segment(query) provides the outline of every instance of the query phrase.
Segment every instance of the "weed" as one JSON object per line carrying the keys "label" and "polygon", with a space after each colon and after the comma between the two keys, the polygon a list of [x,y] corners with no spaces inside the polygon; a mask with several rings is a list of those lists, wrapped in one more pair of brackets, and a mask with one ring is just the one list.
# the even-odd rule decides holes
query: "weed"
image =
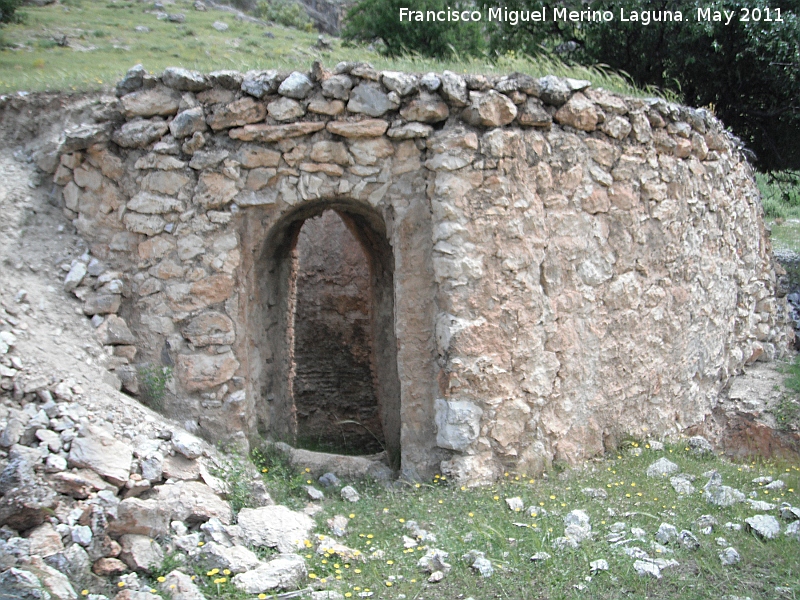
{"label": "weed", "polygon": [[792,362],[784,369],[787,376],[784,382],[786,388],[797,393],[800,393],[800,355],[797,355]]}
{"label": "weed", "polygon": [[800,402],[796,399],[785,396],[783,396],[772,412],[778,424],[779,428],[786,430],[795,430],[800,424]]}
{"label": "weed", "polygon": [[241,509],[255,506],[255,501],[249,482],[251,478],[252,466],[246,458],[241,456],[237,451],[227,453],[223,462],[211,469],[212,474],[225,482],[227,488],[226,497],[235,516]]}
{"label": "weed", "polygon": [[289,27],[306,30],[307,25],[312,25],[306,13],[299,3],[292,0],[261,0],[257,6],[256,12],[262,18]]}
{"label": "weed", "polygon": [[772,413],[781,429],[790,430],[796,429],[800,423],[800,391],[800,355],[797,355],[792,362],[787,364],[782,370],[785,374],[784,387],[793,394],[783,394],[777,405],[772,409]]}
{"label": "weed", "polygon": [[273,443],[265,442],[251,452],[251,458],[276,502],[299,508],[303,506],[302,500],[306,497],[304,486],[309,484],[310,479],[307,472],[301,471],[292,466],[286,454],[277,449]]}
{"label": "weed", "polygon": [[138,374],[140,389],[140,398],[143,404],[154,410],[159,411],[163,410],[164,406],[163,400],[166,393],[168,384],[172,379],[172,368],[168,366],[145,365],[138,368]]}
{"label": "weed", "polygon": [[153,578],[164,577],[174,570],[184,566],[185,562],[184,558],[179,551],[172,551],[164,556],[163,560],[159,566],[151,571]]}

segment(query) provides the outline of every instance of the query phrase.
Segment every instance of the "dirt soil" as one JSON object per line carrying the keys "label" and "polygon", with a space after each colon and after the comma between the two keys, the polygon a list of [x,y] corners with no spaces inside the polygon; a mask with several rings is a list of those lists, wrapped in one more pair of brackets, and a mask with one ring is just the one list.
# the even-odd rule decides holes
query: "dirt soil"
{"label": "dirt soil", "polygon": [[119,391],[119,381],[105,367],[108,357],[96,339],[91,321],[83,314],[81,301],[63,289],[63,280],[73,261],[87,251],[87,246],[57,206],[56,187],[38,169],[34,158],[43,145],[42,140],[52,140],[62,128],[57,110],[64,107],[67,120],[74,122],[83,117],[87,111],[98,106],[95,98],[82,96],[64,97],[43,95],[38,102],[24,110],[3,110],[4,98],[0,97],[0,245],[0,328],[12,332],[17,340],[7,356],[20,373],[16,379],[16,387],[23,388],[43,378],[50,384],[65,381],[80,392],[75,396],[96,419],[112,423],[116,434],[129,439],[176,425]]}

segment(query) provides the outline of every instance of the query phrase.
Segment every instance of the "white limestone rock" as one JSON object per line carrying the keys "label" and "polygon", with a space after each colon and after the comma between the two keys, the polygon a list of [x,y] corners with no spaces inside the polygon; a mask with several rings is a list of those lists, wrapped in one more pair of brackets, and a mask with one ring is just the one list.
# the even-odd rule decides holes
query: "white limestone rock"
{"label": "white limestone rock", "polygon": [[356,490],[351,486],[346,486],[341,489],[340,494],[342,499],[349,502],[354,503],[360,501],[360,496]]}
{"label": "white limestone rock", "polygon": [[264,546],[277,548],[281,553],[288,553],[303,548],[303,541],[308,539],[315,522],[305,514],[295,512],[284,506],[267,506],[253,509],[247,507],[238,514],[238,524],[241,528],[244,539],[249,546],[256,547]]}
{"label": "white limestone rock", "polygon": [[160,583],[159,587],[163,593],[168,594],[171,600],[207,600],[199,588],[192,580],[190,576],[178,570],[173,570],[166,576],[164,581]]}
{"label": "white limestone rock", "polygon": [[275,558],[263,564],[257,568],[234,576],[232,582],[237,589],[249,594],[260,594],[276,589],[295,589],[307,574],[305,561],[301,556],[294,554],[280,554]]}
{"label": "white limestone rock", "polygon": [[372,117],[379,117],[391,110],[396,110],[399,106],[399,102],[393,99],[376,86],[366,83],[362,83],[354,88],[351,92],[349,101],[347,105],[347,111],[366,114]]}
{"label": "white limestone rock", "polygon": [[304,74],[294,71],[279,85],[278,92],[280,95],[298,100],[305,98],[313,88],[313,82]]}
{"label": "white limestone rock", "polygon": [[647,477],[662,477],[679,472],[680,469],[678,465],[663,457],[647,467],[646,474]]}
{"label": "white limestone rock", "polygon": [[87,266],[84,262],[76,261],[71,267],[64,281],[64,290],[68,292],[77,288],[81,283],[87,272]]}
{"label": "white limestone rock", "polygon": [[524,503],[520,497],[514,497],[512,498],[506,498],[505,501],[509,509],[516,512],[522,511],[524,507]]}
{"label": "white limestone rock", "polygon": [[466,450],[478,437],[480,430],[480,420],[483,413],[482,409],[473,403],[468,401],[436,399],[435,404],[435,421],[437,429],[437,436],[436,440],[439,447],[460,451]]}
{"label": "white limestone rock", "polygon": [[763,539],[774,539],[778,537],[780,533],[780,524],[776,518],[770,515],[764,515],[762,514],[747,518],[745,521],[747,529],[754,532],[755,534]]}
{"label": "white limestone rock", "polygon": [[128,480],[133,455],[131,447],[127,444],[116,439],[106,430],[96,425],[88,425],[82,428],[82,437],[77,437],[72,440],[68,460],[71,466],[87,468],[95,472],[116,485],[122,485]]}
{"label": "white limestone rock", "polygon": [[678,538],[678,532],[677,528],[673,525],[666,523],[662,523],[659,527],[655,537],[658,542],[662,544],[668,544]]}
{"label": "white limestone rock", "polygon": [[726,547],[719,555],[720,560],[723,566],[730,566],[738,563],[741,561],[741,557],[736,549],[732,547]]}
{"label": "white limestone rock", "polygon": [[200,438],[182,430],[174,431],[171,440],[172,445],[176,452],[191,460],[199,458],[203,453],[204,443]]}
{"label": "white limestone rock", "polygon": [[207,542],[202,548],[200,554],[204,562],[211,568],[228,569],[234,574],[243,573],[257,568],[263,564],[259,558],[250,550],[243,546],[236,546],[226,547],[215,542]]}
{"label": "white limestone rock", "polygon": [[686,475],[681,474],[670,478],[670,483],[677,494],[682,495],[692,495],[696,490],[689,479]]}
{"label": "white limestone rock", "polygon": [[135,534],[127,534],[120,537],[121,554],[118,557],[134,571],[140,571],[151,572],[160,569],[164,559],[164,555],[163,551],[157,542],[153,539],[147,536]]}

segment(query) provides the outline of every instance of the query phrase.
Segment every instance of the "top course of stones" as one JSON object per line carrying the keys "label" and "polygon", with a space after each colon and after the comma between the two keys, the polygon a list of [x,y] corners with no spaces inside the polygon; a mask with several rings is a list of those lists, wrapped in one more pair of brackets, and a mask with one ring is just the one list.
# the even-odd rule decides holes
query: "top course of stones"
{"label": "top course of stones", "polygon": [[[151,75],[137,64],[116,87],[127,119],[171,116],[180,113],[169,125],[153,123],[117,132],[113,141],[126,148],[144,147],[168,130],[176,139],[189,138],[209,127],[214,131],[228,129],[231,138],[243,141],[270,142],[310,134],[325,128],[325,119],[353,114],[374,119],[391,116],[397,119],[391,123],[368,120],[345,128],[333,123],[326,126],[331,132],[348,138],[382,135],[398,140],[429,137],[434,125],[460,112],[461,119],[472,126],[491,128],[509,125],[549,128],[553,122],[587,132],[598,130],[619,141],[631,135],[638,143],[650,143],[656,128],[655,143],[681,159],[693,154],[703,161],[710,151],[721,150],[725,142],[717,135],[721,129],[708,111],[691,109],[656,99],[624,98],[592,87],[589,81],[547,76],[539,79],[520,73],[494,78],[473,74],[459,75],[450,71],[420,75],[389,71],[377,71],[367,63],[339,63],[331,73],[315,62],[310,73],[271,71],[218,71],[205,74],[177,67],[167,68],[160,77]],[[111,131],[101,125],[69,132],[63,151],[76,151],[107,139]],[[202,107],[183,97],[182,92],[197,93],[196,103],[216,106],[207,116]],[[232,103],[234,92],[244,91],[242,97]],[[269,99],[267,105],[255,101]]]}

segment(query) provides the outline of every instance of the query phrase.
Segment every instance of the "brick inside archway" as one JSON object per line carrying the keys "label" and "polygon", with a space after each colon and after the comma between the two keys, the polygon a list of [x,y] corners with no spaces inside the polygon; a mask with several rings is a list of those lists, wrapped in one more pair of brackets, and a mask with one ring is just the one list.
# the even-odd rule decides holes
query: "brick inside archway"
{"label": "brick inside archway", "polygon": [[371,284],[369,262],[364,249],[336,212],[330,210],[303,223],[296,244],[297,257],[294,338],[294,375],[292,392],[296,410],[298,446],[347,454],[363,454],[381,451],[385,445],[376,389],[371,321]]}

